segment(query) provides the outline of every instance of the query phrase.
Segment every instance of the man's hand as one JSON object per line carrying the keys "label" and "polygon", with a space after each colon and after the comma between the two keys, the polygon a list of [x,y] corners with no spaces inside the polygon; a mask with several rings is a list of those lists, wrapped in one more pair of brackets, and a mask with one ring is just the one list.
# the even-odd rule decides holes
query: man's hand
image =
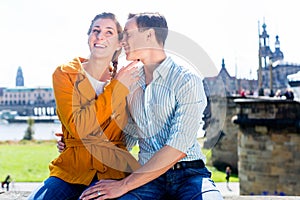
{"label": "man's hand", "polygon": [[98,182],[93,186],[84,191],[80,197],[80,199],[86,200],[93,199],[99,200],[110,199],[119,197],[128,192],[128,191],[123,183],[123,180],[118,181],[116,180],[101,180]]}
{"label": "man's hand", "polygon": [[63,134],[61,133],[56,133],[54,134],[58,137],[62,137],[58,140],[57,141],[57,148],[59,153],[63,152],[63,151],[65,148],[65,143],[63,141]]}
{"label": "man's hand", "polygon": [[102,200],[107,199],[116,198],[121,196],[129,191],[139,187],[155,179],[166,172],[169,169],[177,162],[186,156],[186,154],[170,146],[165,146],[157,152],[147,163],[128,176],[123,179],[118,181],[114,180],[101,180],[91,187],[82,193],[80,198],[85,200],[94,198],[98,200]]}

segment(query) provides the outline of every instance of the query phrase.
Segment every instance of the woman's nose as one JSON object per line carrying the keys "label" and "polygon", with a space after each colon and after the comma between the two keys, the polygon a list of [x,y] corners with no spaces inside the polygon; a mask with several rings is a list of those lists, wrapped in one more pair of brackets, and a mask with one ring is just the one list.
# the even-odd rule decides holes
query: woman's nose
{"label": "woman's nose", "polygon": [[97,39],[104,39],[105,37],[103,33],[101,32],[100,32],[96,35]]}

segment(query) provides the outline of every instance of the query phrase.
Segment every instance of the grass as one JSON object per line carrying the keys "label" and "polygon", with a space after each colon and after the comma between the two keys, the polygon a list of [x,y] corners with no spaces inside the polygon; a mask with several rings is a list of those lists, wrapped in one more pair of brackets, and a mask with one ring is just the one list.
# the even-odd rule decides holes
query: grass
{"label": "grass", "polygon": [[[225,169],[224,171],[220,171],[216,169],[216,168],[211,165],[211,150],[203,149],[202,148],[202,152],[206,155],[207,161],[207,167],[212,173],[212,178],[214,181],[215,182],[224,182],[226,181],[225,177],[226,177]],[[237,175],[236,174],[232,174],[230,178],[230,182],[239,182],[239,179]]]}
{"label": "grass", "polygon": [[[0,179],[2,182],[9,173],[15,182],[41,182],[49,176],[49,171],[48,166],[51,161],[58,156],[58,152],[56,146],[56,141],[27,141],[13,142],[8,141],[4,142],[0,142]],[[207,156],[207,165],[208,169],[212,172],[212,179],[216,182],[224,182],[226,174],[222,171],[218,171],[215,167],[210,166],[211,154],[211,150],[207,150],[203,149],[203,153]],[[136,158],[138,153],[139,149],[136,145],[131,152]],[[231,182],[238,182],[238,177],[234,174],[230,179]]]}
{"label": "grass", "polygon": [[19,142],[2,142],[0,146],[0,181],[4,180],[9,173],[15,182],[39,182],[43,180],[49,176],[48,163],[58,155],[58,152],[56,148],[56,141],[45,141],[41,142],[37,141],[36,142],[30,141],[23,141]]}

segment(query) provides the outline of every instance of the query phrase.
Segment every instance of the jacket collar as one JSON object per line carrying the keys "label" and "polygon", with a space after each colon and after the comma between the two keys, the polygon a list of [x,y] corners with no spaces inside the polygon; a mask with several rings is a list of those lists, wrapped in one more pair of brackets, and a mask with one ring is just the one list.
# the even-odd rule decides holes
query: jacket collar
{"label": "jacket collar", "polygon": [[61,66],[61,70],[66,73],[71,74],[77,75],[76,81],[75,82],[74,89],[78,91],[82,96],[88,99],[92,99],[95,98],[96,94],[89,80],[86,75],[82,65],[82,63],[87,61],[87,59],[80,57],[76,57],[70,62],[66,64]]}
{"label": "jacket collar", "polygon": [[76,73],[74,74],[79,73],[84,74],[84,70],[82,64],[82,63],[87,61],[87,59],[81,57],[77,57],[75,58],[70,62],[61,66],[61,70],[64,72],[69,73]]}

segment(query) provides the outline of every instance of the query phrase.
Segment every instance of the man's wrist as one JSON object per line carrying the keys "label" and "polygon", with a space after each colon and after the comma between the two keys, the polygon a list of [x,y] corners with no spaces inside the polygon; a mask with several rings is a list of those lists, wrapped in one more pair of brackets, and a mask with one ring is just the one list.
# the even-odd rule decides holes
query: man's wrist
{"label": "man's wrist", "polygon": [[124,194],[125,194],[134,188],[130,188],[129,179],[128,181],[130,174],[129,176],[121,180],[122,184],[121,183],[122,187],[122,190],[124,190]]}

